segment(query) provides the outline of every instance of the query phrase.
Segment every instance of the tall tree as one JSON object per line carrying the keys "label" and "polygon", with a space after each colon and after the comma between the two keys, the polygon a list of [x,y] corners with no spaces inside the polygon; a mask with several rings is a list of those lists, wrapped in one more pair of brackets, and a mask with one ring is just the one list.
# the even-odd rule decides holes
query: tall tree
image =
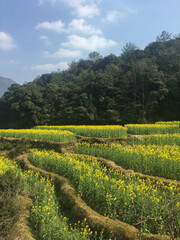
{"label": "tall tree", "polygon": [[162,32],[158,37],[157,35],[156,41],[161,42],[165,42],[171,39],[172,35],[173,34],[171,34],[166,31],[162,31]]}
{"label": "tall tree", "polygon": [[89,54],[88,56],[89,60],[90,60],[94,62],[98,61],[96,60],[102,59],[102,56],[100,55],[101,54],[95,51],[90,53]]}

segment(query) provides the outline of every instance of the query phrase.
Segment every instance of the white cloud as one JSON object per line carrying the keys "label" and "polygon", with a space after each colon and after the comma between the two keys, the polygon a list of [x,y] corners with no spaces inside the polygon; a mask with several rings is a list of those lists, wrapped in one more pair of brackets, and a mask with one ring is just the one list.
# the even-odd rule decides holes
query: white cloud
{"label": "white cloud", "polygon": [[68,62],[60,62],[55,64],[48,63],[50,64],[36,65],[32,65],[31,68],[33,70],[45,71],[49,72],[59,70],[57,69],[64,70],[68,68]]}
{"label": "white cloud", "polygon": [[[73,19],[67,26],[67,28],[65,28],[65,24],[60,20],[59,20],[55,22],[44,22],[37,24],[35,28],[38,29],[45,29],[53,31],[60,33],[60,32],[71,33],[79,32],[84,34],[93,35],[97,35],[102,34],[102,31],[99,29],[94,28],[92,25],[86,23],[84,19],[82,18],[78,19]],[[47,36],[45,35],[41,35],[40,38],[40,40],[49,41]]]}
{"label": "white cloud", "polygon": [[49,2],[53,4],[56,2],[63,2],[69,6],[69,7],[73,9],[73,13],[77,14],[79,18],[80,17],[86,17],[91,18],[95,16],[99,15],[100,11],[97,5],[98,4],[100,3],[99,0],[39,0],[39,5],[41,5],[45,3],[45,2]]}
{"label": "white cloud", "polygon": [[135,14],[138,11],[128,8],[124,8],[120,11],[115,10],[111,11],[110,11],[107,13],[106,20],[110,22],[116,22],[120,19],[126,18],[130,16],[131,15]]}
{"label": "white cloud", "polygon": [[58,1],[56,0],[39,0],[39,5],[43,5],[45,2],[49,2],[53,4]]}
{"label": "white cloud", "polygon": [[125,8],[129,14],[133,14],[137,13],[137,10],[136,9],[132,9],[127,7]]}
{"label": "white cloud", "polygon": [[75,11],[79,17],[86,17],[91,18],[95,16],[99,15],[100,12],[98,8],[95,4],[87,5],[78,4],[80,5],[77,7],[75,7]]}
{"label": "white cloud", "polygon": [[98,29],[96,29],[92,26],[87,24],[85,24],[85,20],[81,18],[82,19],[74,19],[69,23],[68,27],[68,31],[71,32],[81,32],[85,34],[94,35],[103,33],[102,32],[102,31]]}
{"label": "white cloud", "polygon": [[47,53],[47,51],[43,53],[44,55],[44,56],[48,57],[63,58],[76,58],[80,56],[81,54],[81,52],[77,50],[72,50],[64,48],[59,48],[55,53],[51,54],[50,55],[48,51]]}
{"label": "white cloud", "polygon": [[109,11],[107,15],[107,18],[106,19],[110,22],[116,22],[120,17],[124,17],[125,15],[125,13],[119,13],[121,12],[114,10],[116,11]]}
{"label": "white cloud", "polygon": [[48,36],[44,35],[41,35],[39,39],[43,41],[45,41],[43,42],[47,45],[50,45],[51,43],[49,40]]}
{"label": "white cloud", "polygon": [[102,37],[97,37],[99,36],[94,35],[88,38],[82,37],[75,35],[70,35],[72,36],[68,36],[68,41],[63,43],[62,44],[63,47],[75,48],[76,49],[81,49],[89,51],[97,51],[100,49],[106,49],[114,46],[118,44],[115,41],[106,39]]}
{"label": "white cloud", "polygon": [[48,37],[45,35],[41,35],[40,38],[40,40],[48,40]]}
{"label": "white cloud", "polygon": [[16,46],[12,37],[8,34],[4,32],[0,32],[0,49],[5,50],[10,50],[16,47]]}
{"label": "white cloud", "polygon": [[53,31],[58,32],[58,33],[63,32],[65,31],[64,27],[64,23],[63,22],[59,20],[60,21],[52,22],[47,22],[47,21],[40,23],[36,26],[36,29],[44,29]]}

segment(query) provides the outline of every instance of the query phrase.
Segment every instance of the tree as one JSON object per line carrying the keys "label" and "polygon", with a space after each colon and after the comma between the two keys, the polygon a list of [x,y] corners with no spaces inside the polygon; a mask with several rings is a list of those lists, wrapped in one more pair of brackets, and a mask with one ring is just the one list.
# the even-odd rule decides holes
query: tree
{"label": "tree", "polygon": [[137,49],[136,45],[132,43],[127,43],[122,50],[123,51],[121,56],[110,55],[102,58],[99,53],[95,52],[90,53],[89,59],[80,59],[79,61],[70,63],[68,70],[60,72],[54,72],[50,74],[44,74],[40,77],[38,77],[32,82],[21,85],[12,85],[4,95],[0,99],[0,128],[27,128],[43,124],[59,125],[68,124],[117,124],[136,123],[160,121],[176,120],[180,118],[179,104],[180,78],[180,38],[170,39],[168,34],[164,33],[159,37],[159,41],[150,44],[143,50]]}
{"label": "tree", "polygon": [[173,37],[176,39],[180,39],[180,33],[179,33]]}
{"label": "tree", "polygon": [[72,74],[77,75],[78,71],[78,63],[74,61],[70,62],[72,63],[68,63],[68,68],[69,72],[74,73]]}
{"label": "tree", "polygon": [[100,55],[101,54],[95,51],[90,53],[89,54],[88,56],[89,60],[90,60],[94,62],[95,62],[103,57]]}
{"label": "tree", "polygon": [[136,45],[134,43],[128,42],[130,43],[126,43],[124,47],[123,45],[122,51],[122,55],[132,54],[134,51],[138,49]]}
{"label": "tree", "polygon": [[131,106],[134,116],[138,122],[142,123],[147,121],[147,114],[149,118],[159,106],[160,103],[164,98],[167,92],[167,89],[163,81],[165,77],[163,73],[164,72],[158,71],[157,65],[152,64],[149,60],[145,59],[142,59],[142,60],[136,63],[126,75],[127,75],[127,79],[129,83],[127,95],[129,98],[129,106]]}
{"label": "tree", "polygon": [[122,51],[121,58],[129,65],[130,65],[135,61],[135,57],[134,52],[139,49],[137,47],[134,43],[128,42],[130,43],[126,43],[124,47],[123,46]]}
{"label": "tree", "polygon": [[158,37],[157,35],[156,41],[159,42],[165,42],[171,39],[172,35],[173,34],[171,34],[166,31],[162,31],[162,32]]}

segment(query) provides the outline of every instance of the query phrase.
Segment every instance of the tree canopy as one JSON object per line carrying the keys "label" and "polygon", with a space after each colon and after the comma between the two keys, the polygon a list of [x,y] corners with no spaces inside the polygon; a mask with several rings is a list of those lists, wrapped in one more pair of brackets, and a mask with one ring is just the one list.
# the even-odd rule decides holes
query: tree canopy
{"label": "tree canopy", "polygon": [[159,120],[167,121],[180,119],[180,39],[178,36],[173,38],[163,32],[157,39],[157,41],[151,43],[143,50],[138,49],[134,44],[130,43],[126,44],[120,57],[113,54],[103,57],[97,52],[90,53],[87,59],[80,59],[79,61],[70,63],[68,70],[60,72],[54,72],[37,77],[34,81],[22,85],[14,84],[7,91],[0,99],[0,128],[28,128],[37,125],[47,124],[52,125],[77,124],[115,124],[136,123],[153,122]]}

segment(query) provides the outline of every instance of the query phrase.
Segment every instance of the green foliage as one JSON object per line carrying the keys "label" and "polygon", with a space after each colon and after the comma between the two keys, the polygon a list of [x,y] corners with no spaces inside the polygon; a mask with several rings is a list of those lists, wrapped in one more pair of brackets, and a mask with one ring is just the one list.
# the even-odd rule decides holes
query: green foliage
{"label": "green foliage", "polygon": [[103,157],[107,159],[110,159],[114,161],[125,169],[131,169],[135,171],[135,172],[139,172],[150,175],[162,177],[175,180],[180,180],[180,148],[179,146],[163,145],[165,146],[153,145],[145,145],[141,144],[137,145],[128,145],[124,147],[120,144],[112,144],[108,146],[107,144],[93,144],[91,145],[86,143],[76,144],[75,153],[92,155],[98,157]]}
{"label": "green foliage", "polygon": [[[48,179],[41,177],[39,173],[34,174],[32,171],[22,171],[9,160],[0,158],[0,196],[1,194],[0,203],[0,223],[1,239],[15,239],[13,238],[9,238],[8,235],[11,229],[18,220],[21,209],[15,203],[17,196],[20,194],[24,196],[28,196],[32,198],[32,207],[29,215],[29,219],[33,228],[33,233],[37,239],[49,240],[50,239],[58,240],[62,239],[71,240],[89,240],[93,233],[87,224],[84,226],[80,222],[74,226],[68,224],[68,219],[62,215],[62,210],[58,202],[55,192],[53,183]],[[21,228],[24,228],[24,226],[21,219]],[[17,233],[12,232],[13,235]]]}
{"label": "green foliage", "polygon": [[117,171],[111,170],[107,170],[107,168],[102,166],[95,158],[79,156],[74,154],[59,154],[55,152],[39,151],[35,149],[30,152],[29,159],[33,164],[48,171],[52,171],[65,176],[71,181],[72,185],[76,188],[80,195],[87,203],[87,204],[100,213],[108,217],[115,219],[120,219],[120,220],[135,226],[145,233],[149,232],[154,233],[168,234],[170,229],[169,227],[171,222],[173,229],[177,229],[176,236],[179,230],[178,223],[179,211],[178,213],[179,203],[178,204],[179,196],[179,190],[177,187],[175,182],[171,182],[167,187],[161,182],[154,184],[154,182],[148,179],[146,180],[137,178],[132,174],[123,174]]}
{"label": "green foliage", "polygon": [[157,36],[156,41],[164,42],[170,40],[171,38],[171,34],[166,31],[164,31],[159,35],[161,36]]}
{"label": "green foliage", "polygon": [[19,179],[15,178],[15,174],[16,175],[13,171],[6,171],[4,175],[0,174],[0,221],[0,230],[2,239],[8,234],[11,229],[13,225],[17,220],[18,219],[17,212],[18,210],[15,205],[14,202],[17,194],[19,193],[20,187]]}
{"label": "green foliage", "polygon": [[170,134],[179,133],[179,125],[177,124],[128,124],[124,126],[127,127],[128,131],[129,134],[136,135],[142,135],[159,134]]}
{"label": "green foliage", "polygon": [[174,134],[156,134],[146,135],[139,137],[139,136],[132,138],[132,140],[128,143],[133,144],[142,144],[142,143],[147,145],[150,144],[167,145],[176,145],[180,146],[180,133],[176,133]]}
{"label": "green foliage", "polygon": [[114,124],[139,123],[174,120],[180,119],[180,37],[173,38],[165,31],[158,37],[156,42],[151,43],[143,50],[138,49],[133,43],[127,43],[124,47],[121,56],[110,55],[103,57],[97,52],[90,53],[88,59],[81,59],[77,62],[70,63],[68,71],[54,72],[37,77],[33,82],[27,83],[21,86],[17,84],[12,85],[6,93],[0,98],[0,128],[29,128],[36,125],[42,125],[93,124]]}
{"label": "green foliage", "polygon": [[0,136],[3,137],[23,138],[26,139],[34,139],[46,141],[65,142],[71,141],[75,141],[77,140],[75,136],[72,132],[66,131],[60,131],[52,130],[50,131],[46,130],[40,131],[42,130],[30,129],[12,129],[8,130],[0,130]]}
{"label": "green foliage", "polygon": [[[66,126],[36,126],[35,129],[44,130],[49,130],[47,131],[54,130],[62,131],[66,130],[69,131],[78,135],[89,137],[112,138],[117,138],[126,137],[127,135],[127,128],[117,125],[112,126],[114,125],[108,126],[109,125],[101,126],[102,125],[94,126],[88,126],[82,125],[84,126],[79,125],[77,126],[70,125]],[[1,136],[1,132],[0,130],[0,134]]]}

